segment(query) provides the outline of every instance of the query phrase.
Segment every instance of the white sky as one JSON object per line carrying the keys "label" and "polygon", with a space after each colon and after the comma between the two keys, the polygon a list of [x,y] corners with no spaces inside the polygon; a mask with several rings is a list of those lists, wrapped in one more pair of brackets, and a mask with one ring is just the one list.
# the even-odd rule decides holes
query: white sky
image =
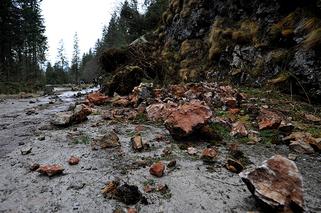
{"label": "white sky", "polygon": [[93,47],[98,38],[101,38],[103,26],[108,23],[115,8],[117,8],[119,0],[44,0],[41,4],[43,16],[45,20],[47,41],[49,49],[47,55],[47,59],[52,63],[56,62],[57,50],[60,40],[63,39],[65,49],[65,53],[70,63],[73,49],[73,38],[76,31],[78,33],[79,43],[81,55],[89,50],[89,48]]}

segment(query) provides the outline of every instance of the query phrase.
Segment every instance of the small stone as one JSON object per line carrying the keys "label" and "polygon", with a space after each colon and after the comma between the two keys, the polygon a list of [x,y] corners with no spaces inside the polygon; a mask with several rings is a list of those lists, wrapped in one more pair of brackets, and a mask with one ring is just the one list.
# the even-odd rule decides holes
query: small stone
{"label": "small stone", "polygon": [[168,190],[168,186],[166,184],[162,184],[160,183],[158,184],[157,185],[156,190],[159,192],[164,193]]}
{"label": "small stone", "polygon": [[170,161],[167,165],[167,167],[171,168],[175,167],[177,163],[176,160],[174,160]]}
{"label": "small stone", "polygon": [[242,122],[239,121],[237,122],[232,125],[232,129],[231,134],[232,136],[236,136],[237,135],[242,136],[244,137],[248,135],[248,132],[245,126]]}
{"label": "small stone", "polygon": [[55,164],[50,165],[48,164],[43,164],[45,165],[40,165],[40,166],[36,171],[42,174],[44,174],[50,177],[56,175],[62,174],[64,170],[64,169],[61,165]]}
{"label": "small stone", "polygon": [[144,192],[149,193],[155,190],[154,189],[151,185],[150,185],[148,184],[144,186]]}
{"label": "small stone", "polygon": [[305,154],[310,154],[314,153],[314,150],[310,144],[303,142],[305,141],[299,140],[297,141],[292,141],[289,146],[290,149],[298,153]]}
{"label": "small stone", "polygon": [[128,208],[127,213],[138,213],[138,210],[134,208]]}
{"label": "small stone", "polygon": [[228,98],[224,98],[223,101],[226,107],[227,106],[229,108],[235,108],[237,106],[237,102],[236,98],[232,97],[226,97]]}
{"label": "small stone", "polygon": [[37,139],[40,141],[44,141],[45,140],[45,136],[41,136]]}
{"label": "small stone", "polygon": [[119,143],[119,138],[115,132],[114,131],[110,131],[105,134],[106,135],[101,136],[97,139],[94,140],[91,145],[93,146],[91,147],[96,149],[96,145],[97,145],[102,149],[113,148],[121,146],[120,141]]}
{"label": "small stone", "polygon": [[105,197],[111,198],[115,193],[117,189],[117,188],[119,185],[120,184],[119,181],[108,181],[106,185],[101,191],[101,192],[104,196]]}
{"label": "small stone", "polygon": [[141,135],[139,133],[137,134],[133,137],[131,138],[132,148],[136,151],[142,151],[144,148]]}
{"label": "small stone", "polygon": [[[288,142],[288,141],[293,142],[291,141],[295,141],[299,142],[296,144],[301,144],[303,145],[303,143],[309,144],[315,151],[321,151],[321,138],[314,138],[310,133],[304,132],[295,132],[290,135],[284,138],[283,137],[283,141]],[[305,147],[309,149],[308,146],[304,146]]]}
{"label": "small stone", "polygon": [[169,147],[165,147],[162,151],[162,156],[167,156],[171,154],[172,152],[171,148]]}
{"label": "small stone", "polygon": [[305,114],[305,118],[308,122],[309,121],[316,123],[320,123],[321,122],[321,118],[311,114]]}
{"label": "small stone", "polygon": [[31,147],[29,148],[28,148],[21,150],[21,154],[23,155],[27,155],[31,153],[32,149],[32,147]]}
{"label": "small stone", "polygon": [[71,156],[68,161],[69,164],[72,165],[76,165],[80,162],[80,158],[75,156]]}
{"label": "small stone", "polygon": [[144,167],[148,165],[148,162],[144,160],[138,160],[134,163],[139,166]]}
{"label": "small stone", "polygon": [[188,147],[187,149],[187,153],[190,155],[196,155],[197,153],[198,152],[196,148],[192,147]]}
{"label": "small stone", "polygon": [[19,142],[18,145],[21,146],[25,144],[24,142]]}
{"label": "small stone", "polygon": [[201,158],[202,159],[205,161],[212,161],[216,158],[218,154],[218,150],[216,148],[212,147],[213,148],[207,148],[203,150]]}
{"label": "small stone", "polygon": [[242,172],[244,168],[242,164],[238,161],[232,159],[228,159],[226,164],[226,168],[230,171],[234,173],[238,173],[237,174],[241,172],[241,170]]}
{"label": "small stone", "polygon": [[257,118],[257,119],[259,123],[259,128],[260,130],[269,129],[276,129],[280,126],[282,119],[278,114],[272,111],[267,110],[265,109],[261,109],[260,115]]}
{"label": "small stone", "polygon": [[158,177],[162,177],[164,173],[165,167],[165,166],[161,161],[156,163],[155,163],[151,166],[149,172],[150,170],[150,174],[155,176]]}
{"label": "small stone", "polygon": [[289,153],[291,154],[288,155],[288,159],[294,161],[297,159],[297,155]]}

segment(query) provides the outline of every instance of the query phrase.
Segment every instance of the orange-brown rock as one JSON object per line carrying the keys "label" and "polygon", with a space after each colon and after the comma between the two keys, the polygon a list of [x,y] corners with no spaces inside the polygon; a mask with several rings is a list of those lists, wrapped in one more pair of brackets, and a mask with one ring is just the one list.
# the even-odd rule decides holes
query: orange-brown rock
{"label": "orange-brown rock", "polygon": [[310,114],[306,114],[304,115],[306,120],[316,123],[320,123],[321,122],[321,118],[317,116]]}
{"label": "orange-brown rock", "polygon": [[71,156],[68,161],[69,164],[72,165],[76,165],[80,162],[80,158],[75,156]]}
{"label": "orange-brown rock", "polygon": [[126,107],[130,105],[130,102],[127,97],[120,97],[112,101],[112,104],[115,106]]}
{"label": "orange-brown rock", "polygon": [[260,114],[257,118],[259,124],[259,128],[260,130],[269,129],[277,129],[280,125],[282,121],[281,115],[280,117],[277,113],[265,109],[261,109]]}
{"label": "orange-brown rock", "polygon": [[203,150],[201,158],[205,161],[212,161],[216,158],[218,154],[218,150],[216,148],[212,147],[213,148],[207,148]]}
{"label": "orange-brown rock", "polygon": [[87,116],[91,114],[92,113],[92,109],[88,106],[84,104],[80,104],[82,105],[77,105],[74,110],[73,113],[72,117],[71,119],[73,123],[80,123],[86,120],[87,120]]}
{"label": "orange-brown rock", "polygon": [[155,163],[151,166],[149,172],[150,170],[150,174],[155,176],[158,177],[162,177],[164,173],[165,168],[165,164],[164,166],[163,162],[160,161],[160,162]]}
{"label": "orange-brown rock", "polygon": [[183,97],[185,92],[187,91],[187,90],[186,86],[182,85],[171,85],[170,88],[170,92],[174,95],[178,97]]}
{"label": "orange-brown rock", "polygon": [[[301,144],[304,143],[312,147],[316,151],[321,151],[321,139],[319,138],[314,138],[310,133],[306,132],[295,132],[284,138],[283,137],[283,141],[290,141],[291,143],[291,147],[296,149],[296,148],[299,148],[298,146],[298,145],[305,149],[310,153],[312,153],[308,146]],[[301,152],[300,149],[298,149],[296,150],[300,152]],[[297,143],[294,143],[295,142]]]}
{"label": "orange-brown rock", "polygon": [[36,171],[42,174],[44,174],[50,177],[55,175],[62,174],[64,170],[64,169],[61,165],[55,164],[50,165],[48,164],[43,164],[45,165],[40,165],[38,169]]}
{"label": "orange-brown rock", "polygon": [[169,115],[165,122],[165,127],[170,133],[174,139],[182,139],[186,137],[191,135],[204,126],[205,126],[212,116],[212,112],[208,106],[198,100],[194,100],[189,103],[186,103],[180,106]]}
{"label": "orange-brown rock", "polygon": [[127,213],[138,213],[138,210],[134,208],[128,208],[127,211]]}
{"label": "orange-brown rock", "polygon": [[244,168],[243,166],[239,161],[231,159],[227,159],[226,166],[226,168],[230,171],[234,173],[240,173]]}
{"label": "orange-brown rock", "polygon": [[178,107],[177,104],[173,103],[165,103],[167,104],[161,103],[157,103],[159,104],[153,104],[149,106],[146,108],[147,116],[150,120],[155,121],[162,121],[166,120],[169,114]]}
{"label": "orange-brown rock", "polygon": [[100,105],[104,104],[108,101],[109,97],[99,92],[94,92],[96,93],[92,93],[88,95],[87,95],[86,99],[91,103],[95,105]]}
{"label": "orange-brown rock", "polygon": [[121,146],[120,141],[119,143],[119,138],[115,132],[114,131],[110,131],[103,135],[99,136],[97,139],[93,140],[91,144],[92,148],[93,149],[95,150],[99,148],[104,149],[111,148],[115,148]]}
{"label": "orange-brown rock", "polygon": [[240,113],[240,109],[236,108],[232,108],[227,111],[232,115],[235,115]]}
{"label": "orange-brown rock", "polygon": [[275,155],[260,166],[254,169],[248,170],[241,173],[240,172],[240,176],[252,194],[259,200],[279,211],[290,212],[303,212],[304,208],[303,189],[303,182],[302,177],[295,163],[280,155]]}
{"label": "orange-brown rock", "polygon": [[248,135],[248,132],[245,126],[242,122],[239,121],[237,122],[232,125],[232,129],[231,134],[233,136],[237,135],[239,136],[243,136],[243,137]]}
{"label": "orange-brown rock", "polygon": [[235,108],[237,106],[237,102],[236,98],[232,97],[225,97],[227,98],[223,98],[222,100],[225,105],[230,108]]}

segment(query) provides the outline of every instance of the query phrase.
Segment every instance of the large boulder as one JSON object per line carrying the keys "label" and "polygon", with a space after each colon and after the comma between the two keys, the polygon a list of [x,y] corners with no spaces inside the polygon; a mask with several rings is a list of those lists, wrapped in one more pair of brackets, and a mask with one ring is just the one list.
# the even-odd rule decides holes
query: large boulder
{"label": "large boulder", "polygon": [[193,100],[189,103],[181,104],[177,109],[172,111],[169,115],[165,121],[165,127],[169,131],[173,138],[178,140],[191,136],[198,131],[204,126],[206,125],[212,116],[212,112],[210,108],[202,102],[197,100]]}
{"label": "large boulder", "polygon": [[264,162],[263,161],[262,165],[254,169],[247,170],[241,173],[240,172],[240,176],[245,184],[246,184],[249,190],[257,199],[275,210],[280,210],[286,212],[304,212],[303,185],[303,181],[302,176],[294,162],[280,155],[276,155]]}
{"label": "large boulder", "polygon": [[113,96],[114,92],[115,92],[120,95],[127,95],[132,92],[133,89],[140,84],[145,75],[143,69],[138,66],[132,66],[128,65],[118,69],[116,74],[113,77],[110,83],[108,83],[105,89],[105,91],[109,96]]}
{"label": "large boulder", "polygon": [[77,105],[72,111],[62,112],[56,113],[53,118],[52,117],[51,124],[52,124],[59,127],[66,127],[71,125],[74,124],[80,123],[88,119],[86,117],[92,113],[92,109],[89,107],[83,104],[80,105]]}

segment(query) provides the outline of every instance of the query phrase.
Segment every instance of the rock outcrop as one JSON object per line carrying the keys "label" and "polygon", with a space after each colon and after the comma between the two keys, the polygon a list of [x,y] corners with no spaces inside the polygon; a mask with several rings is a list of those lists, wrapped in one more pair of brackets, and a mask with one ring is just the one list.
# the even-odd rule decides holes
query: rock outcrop
{"label": "rock outcrop", "polygon": [[[148,64],[148,66],[140,67],[147,77],[155,78],[160,83],[194,82],[202,80],[213,81],[228,80],[235,83],[256,86],[269,85],[301,95],[308,100],[321,101],[321,21],[320,17],[321,5],[319,0],[296,1],[264,0],[241,1],[233,0],[190,0],[184,1],[170,0],[168,8],[162,15],[162,20],[156,31],[152,32],[151,39],[140,46],[129,46],[127,50],[107,50],[102,57],[102,62],[107,72],[116,74],[108,88],[112,91],[117,91],[116,86],[122,83],[119,79],[125,75],[121,74],[126,67],[120,65],[140,66],[139,64]],[[137,86],[143,80],[140,73],[135,82],[130,82],[135,79],[128,79],[128,89],[124,93],[131,91],[129,87]],[[162,69],[161,73],[155,72],[157,67]],[[143,60],[148,63],[137,63]],[[133,59],[132,54],[138,58]]]}

